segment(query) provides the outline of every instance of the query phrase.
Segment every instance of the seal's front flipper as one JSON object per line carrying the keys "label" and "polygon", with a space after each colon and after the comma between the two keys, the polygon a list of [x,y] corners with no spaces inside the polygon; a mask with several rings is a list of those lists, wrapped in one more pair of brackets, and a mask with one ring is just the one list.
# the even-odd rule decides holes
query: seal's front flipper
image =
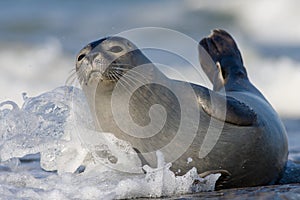
{"label": "seal's front flipper", "polygon": [[244,103],[232,97],[223,95],[210,90],[204,87],[192,84],[191,84],[194,89],[199,104],[207,114],[219,120],[227,122],[233,124],[241,126],[248,126],[252,125],[256,122],[257,116],[253,109]]}

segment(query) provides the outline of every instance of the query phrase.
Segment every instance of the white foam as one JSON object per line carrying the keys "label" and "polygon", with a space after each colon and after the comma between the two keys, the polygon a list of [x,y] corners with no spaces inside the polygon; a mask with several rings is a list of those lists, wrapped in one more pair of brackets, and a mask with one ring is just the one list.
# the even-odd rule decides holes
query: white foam
{"label": "white foam", "polygon": [[[192,169],[183,176],[176,176],[170,169],[172,163],[165,163],[163,153],[157,152],[158,167],[153,169],[144,165],[145,175],[142,171],[141,164],[136,153],[127,142],[119,140],[111,134],[94,131],[91,116],[88,110],[83,93],[78,89],[71,87],[61,87],[36,97],[26,98],[24,104],[20,109],[14,102],[2,102],[0,109],[0,135],[2,139],[0,145],[0,172],[0,188],[1,198],[7,199],[12,198],[47,199],[107,199],[143,197],[154,197],[169,196],[188,193],[214,190],[215,184],[220,174],[211,175],[203,179],[199,177],[196,168]],[[33,155],[21,159],[27,162],[20,162],[18,158],[37,152],[40,156]],[[84,172],[79,173],[82,166],[86,166]]]}

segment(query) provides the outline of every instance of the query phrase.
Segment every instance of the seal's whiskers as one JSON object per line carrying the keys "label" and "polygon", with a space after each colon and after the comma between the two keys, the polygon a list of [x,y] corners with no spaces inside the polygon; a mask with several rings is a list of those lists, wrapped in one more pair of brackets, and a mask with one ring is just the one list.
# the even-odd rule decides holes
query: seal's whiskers
{"label": "seal's whiskers", "polygon": [[[135,73],[137,75],[141,76],[143,79],[144,80],[150,79],[148,78],[139,72],[133,69],[129,71],[131,72],[129,73]],[[128,71],[128,69],[126,69],[118,67],[114,67],[112,68],[117,70],[124,71]],[[126,64],[125,65],[126,67]]]}
{"label": "seal's whiskers", "polygon": [[132,87],[128,82],[123,79],[119,79],[118,83],[119,83],[126,92],[128,92],[129,95],[133,94],[131,93],[133,92],[129,89],[128,88],[128,87]]}
{"label": "seal's whiskers", "polygon": [[137,83],[141,83],[139,85],[143,86],[149,90],[149,93],[150,91],[152,95],[155,95],[151,88],[149,86],[150,82],[146,81],[145,80],[147,79],[143,79],[141,80],[134,76],[131,75],[133,74],[126,74],[127,78],[128,77],[127,79],[131,81],[134,85],[137,85]]}
{"label": "seal's whiskers", "polygon": [[71,71],[71,73],[67,79],[66,78],[65,84],[66,86],[70,86],[74,84],[77,78],[76,71],[75,69]]}
{"label": "seal's whiskers", "polygon": [[83,84],[86,78],[85,77],[86,70],[85,72],[84,68],[83,70],[81,66],[77,72],[78,79],[81,85],[82,84]]}
{"label": "seal's whiskers", "polygon": [[123,83],[125,83],[127,87],[128,87],[131,89],[129,90],[128,90],[130,94],[130,91],[131,90],[134,88],[134,85],[131,84],[127,81],[130,79],[126,79],[122,78],[122,76],[118,74],[114,74],[117,76],[118,80],[118,82],[125,84]]}

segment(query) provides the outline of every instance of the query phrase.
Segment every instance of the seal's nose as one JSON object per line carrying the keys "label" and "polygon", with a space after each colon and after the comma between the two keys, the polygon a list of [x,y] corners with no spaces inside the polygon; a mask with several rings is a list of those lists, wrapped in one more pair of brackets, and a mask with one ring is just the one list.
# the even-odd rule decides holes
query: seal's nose
{"label": "seal's nose", "polygon": [[85,56],[88,62],[91,63],[92,63],[94,59],[95,59],[98,54],[96,53],[90,53]]}

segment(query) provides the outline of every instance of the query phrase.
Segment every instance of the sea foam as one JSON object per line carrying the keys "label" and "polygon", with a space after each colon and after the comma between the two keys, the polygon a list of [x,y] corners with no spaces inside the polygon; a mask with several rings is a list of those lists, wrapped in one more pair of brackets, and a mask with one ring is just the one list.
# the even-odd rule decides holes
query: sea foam
{"label": "sea foam", "polygon": [[147,166],[142,167],[139,158],[128,142],[118,139],[109,133],[96,132],[82,91],[74,87],[65,86],[42,94],[36,97],[25,97],[23,106],[19,108],[17,104],[11,101],[0,103],[0,131],[1,135],[0,152],[0,182],[1,186],[0,192],[3,198],[57,199],[89,199],[96,198],[107,199],[143,197],[152,197],[171,196],[189,193],[214,190],[215,184],[221,174],[213,174],[204,178],[199,177],[197,169],[193,168],[183,176],[176,176],[170,169],[172,163],[165,163],[163,154],[159,151],[157,152],[158,166],[154,169]]}

